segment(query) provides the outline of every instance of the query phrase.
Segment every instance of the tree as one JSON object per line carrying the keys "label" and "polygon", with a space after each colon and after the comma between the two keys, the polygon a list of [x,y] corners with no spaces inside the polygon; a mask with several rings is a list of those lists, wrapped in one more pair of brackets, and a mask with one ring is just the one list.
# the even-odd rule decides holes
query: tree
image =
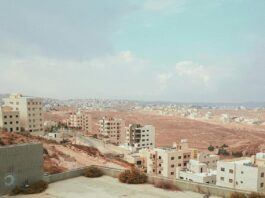
{"label": "tree", "polygon": [[208,148],[209,151],[214,151],[214,146],[210,145]]}

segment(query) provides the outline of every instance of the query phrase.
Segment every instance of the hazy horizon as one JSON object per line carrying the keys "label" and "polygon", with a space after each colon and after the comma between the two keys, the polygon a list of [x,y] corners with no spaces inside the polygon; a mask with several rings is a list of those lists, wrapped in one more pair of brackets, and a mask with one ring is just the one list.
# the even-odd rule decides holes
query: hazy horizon
{"label": "hazy horizon", "polygon": [[265,102],[265,1],[237,0],[226,1],[218,0],[137,0],[133,1],[125,0],[76,1],[50,0],[45,1],[31,0],[20,1],[10,0],[0,0],[0,93],[20,92],[29,95],[61,99],[81,98],[122,99],[145,101],[156,101],[192,103],[230,103]]}

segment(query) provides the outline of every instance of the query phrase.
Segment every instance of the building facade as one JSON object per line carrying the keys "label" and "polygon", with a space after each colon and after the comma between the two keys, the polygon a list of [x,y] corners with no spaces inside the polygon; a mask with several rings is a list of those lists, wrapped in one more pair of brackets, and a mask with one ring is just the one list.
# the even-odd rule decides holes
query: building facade
{"label": "building facade", "polygon": [[42,103],[42,99],[33,97],[23,96],[20,94],[15,93],[17,94],[11,94],[8,98],[4,98],[3,100],[4,102],[4,106],[9,106],[11,107],[13,111],[18,111],[20,120],[21,131],[34,132],[44,131],[43,130],[43,116]]}
{"label": "building facade", "polygon": [[148,174],[166,177],[173,179],[177,178],[176,177],[176,172],[177,168],[181,169],[186,169],[188,163],[190,159],[193,159],[197,157],[197,149],[193,149],[188,147],[188,145],[186,141],[182,140],[183,141],[179,144],[174,144],[174,146],[170,148],[164,148],[166,147],[159,148],[143,149],[139,151],[140,156],[145,157],[145,165]]}
{"label": "building facade", "polygon": [[4,194],[9,192],[17,186],[21,187],[25,185],[30,184],[29,185],[40,180],[42,180],[43,176],[43,148],[41,144],[21,144],[17,145],[12,145],[0,147],[0,195]]}
{"label": "building facade", "polygon": [[143,126],[139,124],[130,124],[129,127],[126,128],[126,139],[125,141],[126,145],[133,147],[137,150],[139,150],[145,148],[154,148],[155,146],[155,127],[151,125],[145,125]]}
{"label": "building facade", "polygon": [[255,159],[256,161],[256,156],[251,158],[249,157],[241,158],[218,161],[217,166],[217,181],[216,185],[224,187],[232,188],[242,190],[252,191],[259,192],[265,192],[265,167],[260,165],[256,164]]}
{"label": "building facade", "polygon": [[3,131],[12,132],[20,132],[20,123],[19,112],[17,111],[13,111],[11,107],[7,106],[3,107],[0,107],[0,127]]}
{"label": "building facade", "polygon": [[99,121],[99,135],[105,139],[109,142],[113,144],[119,145],[125,143],[125,122],[121,119],[110,117],[105,116],[100,120]]}
{"label": "building facade", "polygon": [[176,178],[200,183],[204,183],[215,184],[216,182],[216,173],[217,161],[219,160],[219,156],[217,155],[212,155],[203,152],[198,154],[197,159],[193,159],[189,160],[188,164],[186,169],[177,169]]}
{"label": "building facade", "polygon": [[67,125],[72,128],[75,128],[80,129],[86,132],[92,132],[92,119],[91,115],[87,112],[83,111],[79,111],[76,113],[71,114],[67,121]]}

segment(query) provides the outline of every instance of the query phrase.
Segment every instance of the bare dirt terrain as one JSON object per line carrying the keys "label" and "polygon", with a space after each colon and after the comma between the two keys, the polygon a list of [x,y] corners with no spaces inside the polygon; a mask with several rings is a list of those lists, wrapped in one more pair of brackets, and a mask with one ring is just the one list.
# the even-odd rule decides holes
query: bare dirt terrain
{"label": "bare dirt terrain", "polygon": [[43,156],[44,158],[44,171],[52,174],[61,172],[72,169],[92,165],[98,165],[116,168],[121,168],[126,167],[126,164],[122,164],[121,162],[112,160],[107,158],[102,154],[95,148],[72,144],[58,144],[57,142],[41,138],[28,135],[27,136],[14,133],[0,132],[0,146],[17,144],[35,142],[39,142],[43,144],[44,152]]}
{"label": "bare dirt terrain", "polygon": [[[258,152],[265,147],[265,126],[244,125],[233,123],[225,124],[211,120],[206,121],[204,120],[195,120],[184,118],[177,116],[154,115],[148,114],[144,114],[140,112],[119,111],[119,112],[100,111],[91,112],[93,123],[93,133],[98,133],[98,127],[97,123],[100,118],[106,115],[124,119],[127,125],[131,123],[150,124],[155,126],[156,130],[156,136],[157,146],[171,146],[174,141],[178,141],[181,139],[188,139],[190,145],[202,150],[207,149],[209,145],[220,146],[224,144],[228,145],[230,151],[245,151],[251,154],[252,153]],[[66,112],[61,114],[62,113],[57,112],[57,119],[63,118],[67,117]],[[258,114],[259,118],[265,118],[265,112],[263,111]],[[253,111],[248,111],[248,116],[253,118],[255,112]],[[240,115],[246,112],[234,111],[236,115]],[[218,115],[224,113],[224,111],[217,111]]]}

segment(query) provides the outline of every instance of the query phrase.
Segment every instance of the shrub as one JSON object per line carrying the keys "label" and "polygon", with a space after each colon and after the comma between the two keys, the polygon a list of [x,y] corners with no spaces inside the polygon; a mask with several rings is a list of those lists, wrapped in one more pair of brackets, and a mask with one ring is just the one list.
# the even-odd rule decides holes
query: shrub
{"label": "shrub", "polygon": [[230,197],[231,198],[247,198],[247,196],[246,195],[242,193],[235,192],[231,194]]}
{"label": "shrub", "polygon": [[208,148],[209,151],[214,151],[214,148],[211,144]]}
{"label": "shrub", "polygon": [[229,152],[223,148],[221,148],[220,150],[219,148],[218,155],[229,155]]}
{"label": "shrub", "polygon": [[27,187],[22,188],[18,187],[16,187],[11,191],[10,195],[12,196],[20,194],[35,194],[40,193],[46,190],[48,186],[48,183],[44,181],[39,181],[35,183],[30,185]]}
{"label": "shrub", "polygon": [[235,157],[242,157],[243,155],[243,153],[239,151],[237,152],[232,152],[232,155]]}
{"label": "shrub", "polygon": [[84,174],[84,176],[91,178],[101,177],[103,174],[101,170],[99,168],[95,167],[91,166],[93,167],[88,167]]}
{"label": "shrub", "polygon": [[133,169],[124,171],[124,172],[119,175],[119,181],[123,183],[134,184],[141,184],[146,183],[147,179],[147,176],[143,173],[142,173],[134,168]]}
{"label": "shrub", "polygon": [[154,185],[156,188],[160,188],[162,189],[176,191],[180,191],[180,189],[176,186],[172,183],[174,182],[168,181],[157,181],[159,182],[155,182]]}
{"label": "shrub", "polygon": [[265,198],[265,195],[264,195],[257,193],[253,193],[255,192],[251,193],[248,197],[249,198]]}

